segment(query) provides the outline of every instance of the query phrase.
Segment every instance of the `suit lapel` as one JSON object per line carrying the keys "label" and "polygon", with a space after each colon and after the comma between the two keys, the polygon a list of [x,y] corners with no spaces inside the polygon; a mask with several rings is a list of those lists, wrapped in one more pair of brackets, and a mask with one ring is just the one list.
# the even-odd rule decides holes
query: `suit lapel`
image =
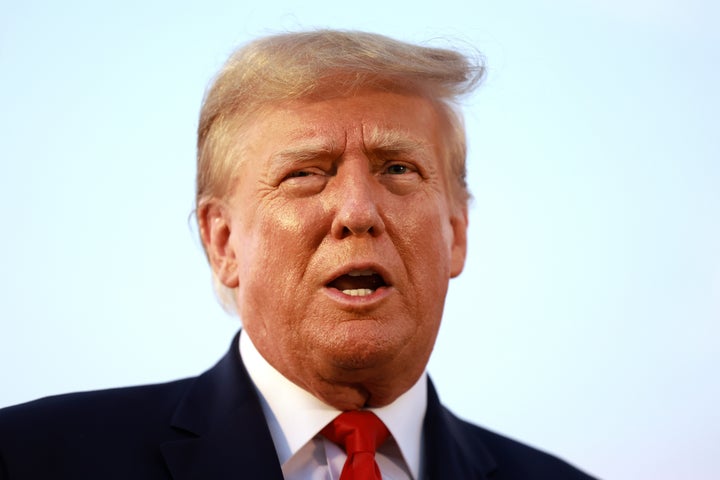
{"label": "suit lapel", "polygon": [[[196,379],[176,409],[170,426],[187,437],[163,443],[160,447],[168,468],[174,480],[210,479],[216,480],[250,478],[261,478],[269,480],[282,480],[282,473],[271,436],[253,385],[239,355],[238,336],[234,339],[230,351],[211,369]],[[461,421],[441,405],[432,382],[428,379],[428,404],[424,422],[425,480],[441,480],[449,478],[482,479],[495,469],[495,462],[484,446]]]}
{"label": "suit lapel", "polygon": [[187,438],[167,442],[161,445],[161,450],[169,470],[175,480],[206,479],[224,479],[257,478],[282,480],[282,474],[275,450],[257,395],[240,358],[236,336],[230,350],[218,364],[204,374],[197,378],[177,408],[171,422],[172,427],[186,434]]}
{"label": "suit lapel", "polygon": [[425,469],[425,480],[460,479],[483,479],[496,468],[495,461],[482,443],[471,435],[471,430],[460,420],[441,405],[432,382],[428,378],[428,402],[424,425]]}

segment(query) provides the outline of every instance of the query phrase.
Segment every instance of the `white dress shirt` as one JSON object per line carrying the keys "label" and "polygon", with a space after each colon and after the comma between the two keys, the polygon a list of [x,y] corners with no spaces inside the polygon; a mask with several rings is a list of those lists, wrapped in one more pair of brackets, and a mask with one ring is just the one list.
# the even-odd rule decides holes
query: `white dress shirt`
{"label": "white dress shirt", "polygon": [[[259,395],[262,408],[272,436],[285,480],[338,480],[347,456],[343,449],[318,433],[342,412],[324,403],[286,378],[267,362],[257,350],[250,338],[243,329],[240,339],[240,354]],[[423,421],[427,403],[427,383],[425,373],[411,388],[388,406],[368,409],[377,415],[387,426],[391,436],[377,451],[376,459],[384,480],[418,480],[422,478]]]}

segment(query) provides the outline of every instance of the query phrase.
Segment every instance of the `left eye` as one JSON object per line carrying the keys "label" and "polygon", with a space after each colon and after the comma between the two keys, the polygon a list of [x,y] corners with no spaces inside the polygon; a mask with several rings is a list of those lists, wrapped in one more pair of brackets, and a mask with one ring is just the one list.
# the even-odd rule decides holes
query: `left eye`
{"label": "left eye", "polygon": [[409,169],[406,165],[398,164],[392,164],[394,165],[390,165],[387,169],[387,173],[395,175],[407,173]]}

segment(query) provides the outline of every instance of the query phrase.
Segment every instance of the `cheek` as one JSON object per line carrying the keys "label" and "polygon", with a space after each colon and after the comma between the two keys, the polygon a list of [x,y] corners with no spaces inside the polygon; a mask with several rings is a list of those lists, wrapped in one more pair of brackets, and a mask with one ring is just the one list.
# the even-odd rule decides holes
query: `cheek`
{"label": "cheek", "polygon": [[318,217],[309,208],[290,208],[288,204],[275,208],[258,208],[250,221],[244,225],[239,255],[240,288],[238,289],[239,301],[244,317],[256,317],[299,308],[302,299],[294,298],[307,269],[307,265],[317,248],[319,224]]}
{"label": "cheek", "polygon": [[419,215],[405,219],[401,224],[399,235],[402,243],[402,253],[406,258],[406,262],[413,265],[409,270],[424,274],[422,281],[431,283],[438,282],[446,282],[450,275],[450,259],[452,232],[448,217],[433,209],[426,209]]}

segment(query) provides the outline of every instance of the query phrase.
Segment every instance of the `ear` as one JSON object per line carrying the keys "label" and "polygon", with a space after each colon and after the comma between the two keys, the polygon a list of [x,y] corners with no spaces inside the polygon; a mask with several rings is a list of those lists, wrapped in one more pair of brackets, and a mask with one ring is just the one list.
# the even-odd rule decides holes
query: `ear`
{"label": "ear", "polygon": [[462,271],[464,267],[467,249],[468,209],[466,203],[461,206],[454,207],[450,219],[452,237],[451,252],[451,267],[450,272],[451,278],[457,277]]}
{"label": "ear", "polygon": [[225,204],[215,198],[203,203],[198,209],[197,215],[201,239],[211,267],[217,279],[228,288],[236,288],[239,284],[239,280],[237,260],[237,254],[231,244],[231,218]]}

